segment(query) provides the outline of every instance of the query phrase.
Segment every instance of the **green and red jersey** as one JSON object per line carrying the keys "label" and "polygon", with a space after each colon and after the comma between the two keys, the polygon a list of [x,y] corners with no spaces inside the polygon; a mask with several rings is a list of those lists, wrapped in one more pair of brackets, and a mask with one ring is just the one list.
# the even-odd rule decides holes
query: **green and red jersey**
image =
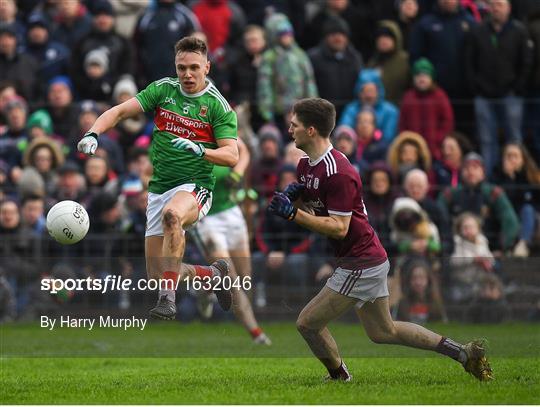
{"label": "green and red jersey", "polygon": [[181,88],[178,78],[169,77],[152,82],[148,87],[137,94],[136,98],[145,112],[154,111],[154,126],[150,153],[150,157],[154,170],[149,186],[149,192],[161,194],[181,184],[194,183],[210,190],[214,188],[215,178],[212,172],[214,164],[187,151],[180,151],[174,148],[170,141],[177,137],[186,138],[209,149],[217,148],[217,139],[237,139],[237,122],[236,115],[226,100],[212,83],[208,82],[207,86],[201,91],[195,94],[185,93]]}

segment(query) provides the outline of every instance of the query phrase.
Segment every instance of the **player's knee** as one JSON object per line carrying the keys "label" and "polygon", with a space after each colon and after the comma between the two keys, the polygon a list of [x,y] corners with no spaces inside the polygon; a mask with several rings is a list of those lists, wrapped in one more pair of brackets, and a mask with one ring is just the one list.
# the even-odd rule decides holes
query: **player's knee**
{"label": "player's knee", "polygon": [[182,226],[182,218],[180,212],[172,208],[168,208],[164,210],[163,215],[163,221],[162,219],[163,225],[165,230],[173,230]]}
{"label": "player's knee", "polygon": [[296,327],[300,334],[304,335],[312,330],[307,319],[301,316],[299,316],[296,322]]}

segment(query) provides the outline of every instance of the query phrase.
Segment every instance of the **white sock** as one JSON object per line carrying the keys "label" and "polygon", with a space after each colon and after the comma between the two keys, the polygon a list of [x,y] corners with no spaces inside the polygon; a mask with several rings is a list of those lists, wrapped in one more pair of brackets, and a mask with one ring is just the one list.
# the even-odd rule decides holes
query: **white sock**
{"label": "white sock", "polygon": [[159,292],[159,298],[160,298],[164,295],[166,295],[166,298],[170,301],[175,302],[175,292],[174,290],[160,289]]}

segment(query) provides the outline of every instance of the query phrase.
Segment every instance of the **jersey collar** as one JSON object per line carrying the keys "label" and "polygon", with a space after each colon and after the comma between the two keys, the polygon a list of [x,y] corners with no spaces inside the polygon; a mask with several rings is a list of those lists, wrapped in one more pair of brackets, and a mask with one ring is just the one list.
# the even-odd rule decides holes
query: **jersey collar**
{"label": "jersey collar", "polygon": [[184,92],[181,86],[180,81],[179,83],[180,91],[184,97],[195,98],[200,96],[207,92],[210,88],[212,85],[212,83],[211,82],[207,80],[207,86],[200,91],[194,94],[191,94]]}
{"label": "jersey collar", "polygon": [[333,148],[333,147],[331,144],[324,153],[318,158],[314,161],[310,161],[312,160],[308,158],[308,161],[309,165],[313,167],[320,163],[330,152]]}

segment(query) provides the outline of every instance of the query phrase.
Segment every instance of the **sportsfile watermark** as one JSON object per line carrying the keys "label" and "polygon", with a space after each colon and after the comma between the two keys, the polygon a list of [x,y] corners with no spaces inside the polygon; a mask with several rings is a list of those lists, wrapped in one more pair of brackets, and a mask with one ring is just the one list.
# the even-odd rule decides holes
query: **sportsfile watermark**
{"label": "sportsfile watermark", "polygon": [[119,275],[108,275],[104,278],[69,278],[65,279],[51,278],[43,278],[40,283],[40,289],[51,294],[56,294],[66,291],[87,291],[98,292],[103,294],[116,291],[144,291],[148,290],[152,291],[159,290],[177,290],[181,285],[185,285],[187,290],[196,290],[215,291],[236,289],[249,290],[252,288],[251,276],[236,277],[224,276],[220,276],[188,277],[183,280],[179,279],[135,279],[125,278]]}

